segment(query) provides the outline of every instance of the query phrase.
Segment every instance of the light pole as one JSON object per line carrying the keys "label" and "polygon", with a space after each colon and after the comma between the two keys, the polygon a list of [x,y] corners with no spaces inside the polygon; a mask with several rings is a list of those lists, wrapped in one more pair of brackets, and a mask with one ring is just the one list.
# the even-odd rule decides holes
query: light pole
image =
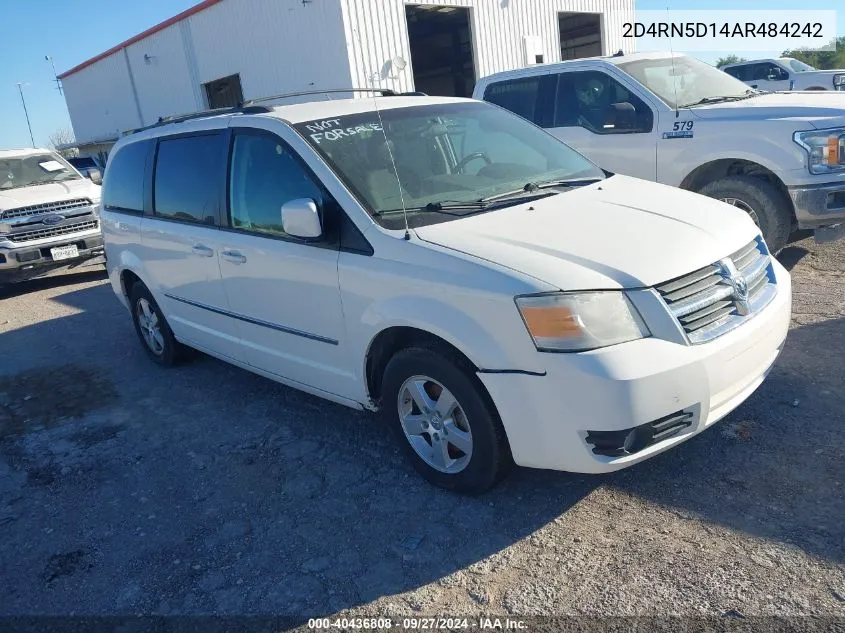
{"label": "light pole", "polygon": [[33,148],[35,148],[34,138],[32,133],[31,126],[22,89],[23,83],[19,82],[15,85],[18,87],[26,119]]}
{"label": "light pole", "polygon": [[52,56],[48,55],[45,55],[45,60],[50,62],[53,73],[54,79],[56,83],[56,87],[60,95],[63,95],[61,81],[58,77],[55,68]]}

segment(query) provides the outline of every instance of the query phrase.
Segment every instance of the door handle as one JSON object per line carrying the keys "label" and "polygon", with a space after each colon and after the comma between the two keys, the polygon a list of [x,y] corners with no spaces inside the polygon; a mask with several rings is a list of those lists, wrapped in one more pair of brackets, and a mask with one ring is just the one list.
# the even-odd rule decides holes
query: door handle
{"label": "door handle", "polygon": [[221,252],[221,258],[228,262],[238,264],[242,264],[246,262],[247,258],[243,254],[238,251],[234,250],[225,250]]}
{"label": "door handle", "polygon": [[194,244],[191,249],[191,252],[196,255],[206,257],[212,257],[214,254],[214,250],[202,244]]}

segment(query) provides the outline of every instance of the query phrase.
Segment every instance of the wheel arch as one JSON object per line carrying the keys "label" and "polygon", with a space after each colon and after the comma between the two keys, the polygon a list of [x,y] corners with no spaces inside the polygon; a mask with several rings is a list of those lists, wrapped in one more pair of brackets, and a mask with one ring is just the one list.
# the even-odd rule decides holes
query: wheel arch
{"label": "wheel arch", "polygon": [[685,176],[680,184],[680,188],[695,192],[699,191],[704,186],[709,183],[728,176],[747,176],[762,179],[774,185],[783,195],[788,202],[791,211],[793,222],[795,221],[795,211],[786,186],[779,176],[766,166],[752,160],[736,158],[721,158],[706,162],[694,169]]}
{"label": "wheel arch", "polygon": [[[386,366],[392,357],[400,350],[416,346],[443,351],[451,356],[456,360],[466,369],[474,374],[480,369],[461,349],[441,336],[419,327],[403,325],[393,325],[383,329],[374,336],[367,348],[364,363],[364,372],[367,394],[371,402],[377,405],[381,396],[381,383]],[[486,395],[486,389],[481,385],[482,389]]]}

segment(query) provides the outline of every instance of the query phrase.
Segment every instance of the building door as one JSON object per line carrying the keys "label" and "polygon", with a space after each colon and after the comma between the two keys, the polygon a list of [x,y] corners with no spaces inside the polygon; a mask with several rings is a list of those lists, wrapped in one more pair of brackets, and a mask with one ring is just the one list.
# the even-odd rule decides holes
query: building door
{"label": "building door", "polygon": [[239,105],[243,102],[243,94],[239,75],[235,74],[203,84],[209,108],[211,109],[231,107],[235,107]]}
{"label": "building door", "polygon": [[406,5],[406,13],[415,89],[430,95],[468,97],[472,95],[476,79],[469,9],[457,7],[433,5]]}
{"label": "building door", "polygon": [[585,13],[574,13],[562,12],[558,13],[561,51],[561,59],[565,60],[597,56],[603,55],[603,45],[601,31],[601,14]]}

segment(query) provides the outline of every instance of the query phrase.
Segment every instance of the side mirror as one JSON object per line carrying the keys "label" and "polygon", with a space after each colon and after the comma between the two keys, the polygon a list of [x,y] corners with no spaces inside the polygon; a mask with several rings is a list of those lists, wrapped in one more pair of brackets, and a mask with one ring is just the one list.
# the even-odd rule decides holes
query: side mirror
{"label": "side mirror", "polygon": [[322,227],[316,202],[308,197],[290,201],[281,206],[281,212],[282,225],[284,232],[291,236],[306,239],[319,238],[322,234]]}
{"label": "side mirror", "polygon": [[100,171],[96,169],[93,169],[88,172],[87,176],[93,183],[98,185],[102,185],[102,176]]}
{"label": "side mirror", "polygon": [[605,129],[634,131],[637,127],[637,115],[636,110],[630,102],[612,103],[607,109],[604,127]]}

